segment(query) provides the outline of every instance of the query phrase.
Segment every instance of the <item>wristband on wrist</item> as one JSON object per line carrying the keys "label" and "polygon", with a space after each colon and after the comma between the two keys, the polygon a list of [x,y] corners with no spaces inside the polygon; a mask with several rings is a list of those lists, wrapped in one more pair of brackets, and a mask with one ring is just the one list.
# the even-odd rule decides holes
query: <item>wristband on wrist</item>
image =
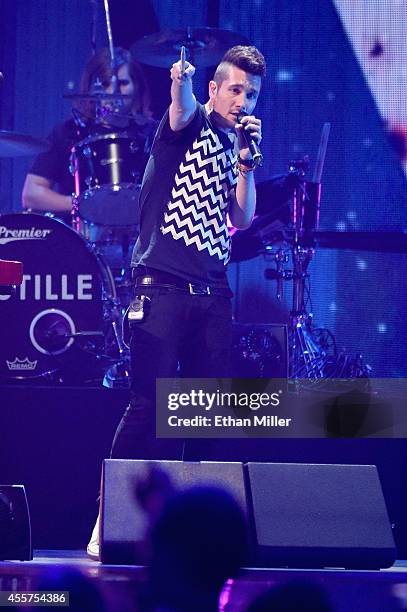
{"label": "wristband on wrist", "polygon": [[237,161],[240,164],[250,169],[255,169],[256,165],[254,160],[252,158],[246,159],[242,159],[239,154]]}
{"label": "wristband on wrist", "polygon": [[255,166],[249,167],[245,165],[238,161],[236,163],[236,168],[239,173],[245,176],[246,175],[253,172],[255,170]]}

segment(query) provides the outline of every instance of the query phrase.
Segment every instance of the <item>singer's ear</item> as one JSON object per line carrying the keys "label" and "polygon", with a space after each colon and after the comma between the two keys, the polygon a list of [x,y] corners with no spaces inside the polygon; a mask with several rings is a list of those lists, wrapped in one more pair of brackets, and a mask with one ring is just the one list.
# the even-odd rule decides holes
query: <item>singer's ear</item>
{"label": "singer's ear", "polygon": [[209,83],[209,97],[212,101],[216,96],[217,90],[217,85],[215,81],[211,80]]}

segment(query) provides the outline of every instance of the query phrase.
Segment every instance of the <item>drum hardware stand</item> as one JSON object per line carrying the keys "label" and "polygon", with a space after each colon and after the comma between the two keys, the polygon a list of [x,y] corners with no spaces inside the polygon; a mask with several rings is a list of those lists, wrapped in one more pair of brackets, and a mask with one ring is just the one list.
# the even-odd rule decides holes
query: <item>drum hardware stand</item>
{"label": "drum hardware stand", "polygon": [[356,355],[355,360],[344,354],[338,355],[334,335],[328,330],[313,327],[313,314],[307,311],[306,302],[306,290],[310,275],[307,269],[315,253],[315,241],[312,233],[319,227],[320,201],[320,182],[305,181],[305,173],[308,168],[308,159],[291,161],[289,165],[289,174],[295,178],[295,185],[293,193],[293,225],[290,243],[292,270],[287,270],[283,267],[289,262],[288,249],[279,248],[275,251],[272,246],[265,248],[276,264],[276,269],[265,270],[265,278],[277,280],[277,299],[283,300],[283,281],[293,281],[292,302],[288,326],[289,338],[289,378],[294,379],[355,378],[367,377],[370,371],[369,366],[363,364],[361,355]]}
{"label": "drum hardware stand", "polygon": [[309,166],[309,161],[307,157],[301,160],[291,161],[289,165],[289,174],[296,178],[293,196],[293,236],[291,250],[292,254],[293,270],[291,276],[293,283],[292,306],[289,323],[289,347],[290,353],[289,366],[289,378],[321,378],[325,377],[324,366],[327,356],[313,334],[312,325],[312,313],[308,313],[305,304],[305,289],[306,283],[309,278],[308,267],[311,262],[315,252],[313,240],[311,238],[311,232],[319,226],[320,197],[320,183],[313,183],[305,181],[305,173]]}
{"label": "drum hardware stand", "polygon": [[305,304],[305,291],[306,283],[309,278],[308,267],[315,253],[315,245],[311,233],[319,227],[321,178],[326,152],[330,129],[330,123],[325,123],[323,127],[314,174],[312,183],[305,180],[305,174],[309,167],[309,156],[289,162],[289,177],[292,177],[293,191],[293,199],[292,218],[293,232],[291,246],[293,269],[290,273],[284,272],[284,264],[287,260],[287,255],[278,251],[275,257],[277,281],[277,298],[282,299],[283,292],[282,288],[283,280],[293,280],[292,303],[289,322],[289,378],[322,378],[326,375],[324,367],[327,359],[327,355],[318,342],[312,328],[312,313],[308,313]]}
{"label": "drum hardware stand", "polygon": [[111,324],[115,341],[119,354],[118,358],[114,360],[114,364],[107,369],[103,378],[103,386],[110,388],[128,388],[130,381],[130,359],[128,350],[123,341],[120,329],[121,325],[121,321],[112,320]]}
{"label": "drum hardware stand", "polygon": [[[290,162],[289,171],[296,180],[293,196],[293,229],[289,240],[290,244],[290,250],[281,248],[275,250],[271,247],[266,247],[267,256],[272,258],[276,265],[276,269],[266,269],[265,278],[277,281],[277,299],[282,301],[284,293],[284,281],[292,281],[292,307],[290,311],[288,329],[289,351],[289,378],[299,378],[318,379],[326,377],[326,365],[328,359],[332,359],[332,355],[328,355],[328,351],[319,341],[320,330],[314,330],[312,325],[313,317],[312,313],[307,311],[306,302],[306,286],[310,276],[308,271],[308,267],[312,260],[315,250],[311,235],[311,228],[305,228],[305,219],[309,222],[312,215],[304,215],[308,204],[314,209],[314,222],[317,227],[319,212],[319,198],[310,204],[311,199],[308,193],[308,188],[319,194],[319,185],[315,188],[314,184],[305,182],[305,173],[308,167],[308,159]],[[286,270],[285,265],[290,261],[289,252],[291,252],[292,270]]]}
{"label": "drum hardware stand", "polygon": [[[128,349],[125,344],[122,337],[122,326],[123,316],[120,299],[116,297],[109,297],[105,296],[105,301],[110,302],[109,306],[105,307],[105,312],[104,317],[110,328],[113,333],[113,337],[111,341],[118,353],[118,356],[109,356],[112,364],[106,369],[103,378],[103,386],[110,388],[128,388],[130,379],[130,358]],[[109,353],[109,348],[107,348],[107,353]]]}
{"label": "drum hardware stand", "polygon": [[281,300],[283,295],[282,285],[284,280],[293,280],[292,305],[289,321],[289,378],[324,378],[327,355],[318,342],[312,328],[312,313],[308,313],[305,304],[305,293],[306,283],[309,278],[308,267],[315,253],[315,245],[311,233],[319,227],[321,177],[324,163],[330,128],[330,124],[326,123],[323,127],[313,182],[305,181],[305,174],[309,167],[309,156],[289,162],[289,177],[293,186],[293,192],[291,254],[293,267],[292,271],[284,271],[284,264],[289,260],[287,255],[281,248],[274,257],[276,264],[276,271],[266,271],[266,277],[270,278],[274,272],[277,283],[277,298]]}

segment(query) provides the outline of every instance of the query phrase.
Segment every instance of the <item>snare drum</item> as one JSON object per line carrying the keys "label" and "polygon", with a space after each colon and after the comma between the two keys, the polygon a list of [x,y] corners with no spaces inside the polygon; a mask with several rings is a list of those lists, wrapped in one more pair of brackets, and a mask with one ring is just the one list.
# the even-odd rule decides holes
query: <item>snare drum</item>
{"label": "snare drum", "polygon": [[139,200],[140,182],[146,160],[145,139],[136,137],[132,138],[126,133],[112,133],[91,136],[74,145],[71,151],[70,171],[74,177],[75,190],[74,205],[74,228],[88,240],[95,243],[104,243],[121,242],[123,234],[134,235],[137,231],[139,220]]}
{"label": "snare drum", "polygon": [[99,355],[105,353],[107,332],[113,311],[111,306],[116,300],[115,286],[109,269],[86,241],[62,222],[44,215],[23,213],[0,216],[0,258],[23,261],[23,281],[13,296],[0,296],[1,343],[0,348],[0,377],[4,379],[26,379],[46,377],[52,373],[57,373],[58,377],[73,383],[101,376]]}

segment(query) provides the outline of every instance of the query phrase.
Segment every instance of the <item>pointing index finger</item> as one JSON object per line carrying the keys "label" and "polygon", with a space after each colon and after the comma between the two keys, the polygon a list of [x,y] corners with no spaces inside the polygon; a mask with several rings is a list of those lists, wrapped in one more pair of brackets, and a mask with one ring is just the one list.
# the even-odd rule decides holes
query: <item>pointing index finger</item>
{"label": "pointing index finger", "polygon": [[185,46],[181,46],[180,58],[181,66],[181,76],[183,77],[185,73],[186,61],[186,50]]}

